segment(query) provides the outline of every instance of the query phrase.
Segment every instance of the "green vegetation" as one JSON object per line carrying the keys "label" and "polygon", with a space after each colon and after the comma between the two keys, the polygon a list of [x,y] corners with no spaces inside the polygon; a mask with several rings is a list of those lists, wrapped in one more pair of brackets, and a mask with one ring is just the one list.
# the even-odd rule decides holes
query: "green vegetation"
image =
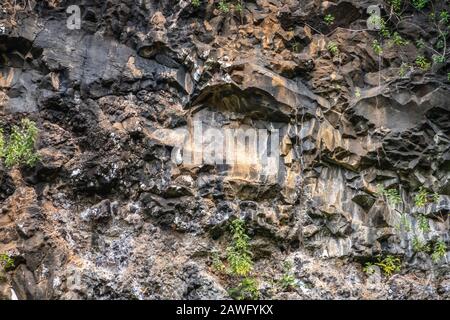
{"label": "green vegetation", "polygon": [[329,14],[327,14],[324,18],[324,22],[328,25],[330,26],[331,25],[334,23],[335,17],[333,15]]}
{"label": "green vegetation", "polygon": [[13,267],[14,267],[14,261],[8,254],[2,253],[4,254],[0,254],[0,266],[3,271],[5,271]]}
{"label": "green vegetation", "polygon": [[363,270],[367,275],[371,275],[375,273],[375,265],[373,263],[369,262],[367,262],[364,267]]}
{"label": "green vegetation", "polygon": [[236,219],[231,223],[232,241],[232,245],[227,248],[227,259],[231,269],[232,273],[239,276],[246,276],[249,274],[253,267],[252,257],[249,246],[249,242],[250,238],[246,233],[245,224],[244,220],[240,219]]}
{"label": "green vegetation", "polygon": [[420,10],[424,9],[427,5],[428,4],[428,0],[412,0],[412,3],[415,8],[419,10]]}
{"label": "green vegetation", "polygon": [[437,263],[446,255],[447,251],[447,247],[444,241],[440,240],[436,242],[434,246],[434,250],[431,256],[433,261],[433,262]]}
{"label": "green vegetation", "polygon": [[420,231],[425,232],[425,233],[430,231],[430,228],[428,218],[424,215],[419,215],[418,218],[418,227]]}
{"label": "green vegetation", "polygon": [[373,40],[372,47],[374,51],[377,55],[381,55],[383,52],[383,50],[379,42],[377,41],[379,40]]}
{"label": "green vegetation", "polygon": [[380,256],[378,259],[379,261],[375,265],[379,266],[386,276],[390,277],[393,273],[398,272],[401,270],[401,262],[400,258],[391,256],[390,254],[383,259],[382,260]]}
{"label": "green vegetation", "polygon": [[338,55],[339,51],[337,44],[334,42],[330,41],[327,46],[328,51],[334,56]]}
{"label": "green vegetation", "polygon": [[394,32],[394,34],[392,36],[392,41],[395,45],[402,46],[403,46],[408,44],[408,41],[403,38],[398,32]]}
{"label": "green vegetation", "polygon": [[402,0],[389,0],[388,2],[395,12],[399,12],[401,10],[402,4]]}
{"label": "green vegetation", "polygon": [[38,136],[38,130],[35,123],[27,119],[22,119],[20,127],[18,126],[13,126],[11,134],[8,143],[5,142],[3,131],[0,131],[0,158],[3,158],[6,166],[8,167],[12,167],[16,165],[24,165],[31,166],[35,165],[39,158],[35,151],[34,147]]}
{"label": "green vegetation", "polygon": [[415,63],[418,67],[424,71],[430,70],[431,64],[423,55],[418,55],[415,61]]}
{"label": "green vegetation", "polygon": [[296,281],[295,277],[292,273],[292,270],[293,266],[291,262],[287,261],[286,261],[283,266],[284,272],[279,282],[280,287],[284,290],[288,290],[295,287],[296,283]]}
{"label": "green vegetation", "polygon": [[393,255],[388,255],[384,258],[383,259],[380,255],[377,259],[379,260],[375,263],[369,262],[366,263],[364,268],[363,269],[364,272],[369,275],[373,274],[375,271],[375,266],[381,267],[380,268],[386,276],[390,277],[393,273],[398,272],[401,270],[401,262],[400,258],[392,256]]}
{"label": "green vegetation", "polygon": [[389,203],[395,206],[396,205],[402,202],[402,198],[400,197],[399,192],[395,189],[386,189],[381,185],[377,185],[377,195],[380,196],[385,197]]}
{"label": "green vegetation", "polygon": [[218,253],[217,251],[213,251],[212,254],[212,266],[213,270],[218,271],[216,272],[222,273],[226,271],[226,270],[225,266],[220,258]]}
{"label": "green vegetation", "polygon": [[223,13],[228,13],[230,10],[229,4],[224,0],[220,0],[222,1],[219,1],[218,5],[218,9]]}
{"label": "green vegetation", "polygon": [[431,248],[429,244],[425,241],[420,240],[416,235],[413,239],[412,243],[413,249],[416,252],[422,252],[427,253],[431,251]]}
{"label": "green vegetation", "polygon": [[428,193],[426,189],[420,186],[418,194],[414,197],[415,205],[418,207],[424,207],[428,202]]}
{"label": "green vegetation", "polygon": [[201,3],[200,0],[191,0],[192,7],[193,6],[197,8],[200,7]]}
{"label": "green vegetation", "polygon": [[229,290],[229,293],[232,298],[236,300],[255,300],[259,299],[260,295],[260,293],[258,289],[258,283],[256,279],[246,277],[241,281],[237,287]]}

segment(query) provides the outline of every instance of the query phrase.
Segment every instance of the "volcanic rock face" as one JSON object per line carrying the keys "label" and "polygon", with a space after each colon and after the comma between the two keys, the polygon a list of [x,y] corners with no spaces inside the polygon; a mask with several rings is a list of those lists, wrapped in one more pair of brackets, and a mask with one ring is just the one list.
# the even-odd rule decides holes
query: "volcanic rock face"
{"label": "volcanic rock face", "polygon": [[[400,49],[387,45],[380,59],[371,47],[379,32],[366,30],[367,10],[373,1],[245,0],[243,12],[219,12],[216,2],[203,0],[198,8],[185,0],[100,0],[72,1],[41,1],[32,9],[17,13],[15,25],[6,25],[0,33],[0,123],[6,132],[25,115],[36,121],[41,132],[37,146],[40,162],[34,167],[0,168],[0,251],[14,258],[14,264],[0,284],[1,298],[36,299],[228,299],[229,279],[211,269],[211,252],[218,251],[223,259],[230,238],[227,227],[230,220],[240,216],[247,222],[255,264],[254,271],[263,298],[300,299],[340,299],[387,298],[450,299],[449,252],[435,263],[428,254],[413,250],[413,238],[449,243],[450,181],[450,130],[449,59],[428,73],[413,68],[401,76],[398,71],[403,60],[416,58],[415,40],[432,36],[431,25],[421,18],[398,26],[408,44]],[[245,131],[247,140],[235,142],[230,152],[233,162],[194,161],[209,145],[207,140],[194,141],[191,135],[200,125],[203,139],[207,130],[215,139],[228,130]],[[378,255],[400,257],[403,269],[391,278],[377,270],[370,276],[363,272],[363,265]],[[283,277],[283,260],[292,261],[297,285],[287,292],[273,285],[273,280]],[[68,29],[66,8],[74,3],[81,7],[81,30]],[[399,190],[403,203],[392,205],[377,193],[377,185]],[[413,199],[421,186],[440,197],[420,208]],[[420,234],[417,228],[424,216],[431,230]],[[256,148],[250,150],[253,133],[261,133]],[[228,149],[225,143],[224,154],[214,149],[213,159],[223,159]],[[335,55],[326,49],[330,40],[339,47]],[[327,13],[336,18],[330,26],[322,21]],[[398,226],[402,223],[410,225],[409,231]]]}

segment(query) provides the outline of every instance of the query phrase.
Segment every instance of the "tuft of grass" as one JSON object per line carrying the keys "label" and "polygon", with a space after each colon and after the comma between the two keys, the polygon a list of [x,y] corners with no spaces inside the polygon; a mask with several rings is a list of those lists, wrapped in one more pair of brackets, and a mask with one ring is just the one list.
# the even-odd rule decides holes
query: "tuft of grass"
{"label": "tuft of grass", "polygon": [[201,3],[200,0],[191,0],[191,2],[192,6],[196,8],[200,7]]}
{"label": "tuft of grass", "polygon": [[21,121],[20,126],[13,126],[11,134],[9,138],[8,144],[6,144],[3,135],[3,131],[0,135],[0,146],[1,148],[0,155],[4,160],[6,166],[10,168],[16,165],[24,165],[31,166],[35,165],[39,158],[35,151],[35,145],[39,132],[34,122],[26,118]]}

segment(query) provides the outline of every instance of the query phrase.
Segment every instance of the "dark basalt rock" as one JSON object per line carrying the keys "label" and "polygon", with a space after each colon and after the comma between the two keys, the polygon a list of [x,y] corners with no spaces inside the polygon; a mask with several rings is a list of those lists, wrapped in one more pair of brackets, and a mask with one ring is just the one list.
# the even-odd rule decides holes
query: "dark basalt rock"
{"label": "dark basalt rock", "polygon": [[[257,278],[263,299],[449,299],[449,253],[435,264],[428,253],[416,253],[412,244],[422,218],[426,217],[430,229],[419,236],[433,245],[442,239],[449,246],[450,178],[450,117],[448,59],[426,72],[414,66],[417,55],[432,56],[425,48],[422,53],[413,45],[418,39],[436,40],[430,23],[420,18],[408,7],[411,17],[398,23],[398,32],[411,43],[401,47],[385,44],[381,58],[372,50],[373,40],[379,40],[377,32],[366,30],[367,9],[374,1],[246,1],[243,12],[222,14],[215,3],[203,1],[198,8],[185,1],[82,0],[82,29],[68,30],[65,9],[70,1],[40,1],[35,8],[18,13],[16,26],[8,24],[4,11],[0,11],[0,60],[0,122],[7,140],[12,126],[27,116],[39,125],[39,140],[36,147],[41,159],[35,167],[0,168],[0,254],[5,252],[15,260],[0,287],[0,298],[37,299],[229,299],[228,289],[236,286],[236,280],[213,269],[212,251],[224,261],[231,239],[229,223],[238,217],[245,220],[255,263],[251,276]],[[257,141],[263,152],[276,145],[279,149],[271,161],[265,162],[245,148],[235,152],[235,163],[190,163],[179,154],[180,147],[195,151],[210,144],[205,138],[194,149],[184,134],[194,132],[195,122],[215,131],[257,129],[279,137],[278,143],[268,139]],[[366,262],[374,262],[377,255],[402,257],[402,272],[389,279],[378,266],[370,277],[361,270]],[[292,261],[297,286],[287,292],[272,284],[284,275],[283,261]],[[398,190],[402,202],[393,205],[386,196],[379,196],[380,187]],[[414,200],[421,186],[429,193],[427,204],[418,207]],[[336,19],[327,26],[323,18],[329,13]],[[333,55],[327,47],[333,41],[339,50]],[[450,11],[447,4],[438,2],[437,9]],[[404,61],[410,68],[399,72]]]}

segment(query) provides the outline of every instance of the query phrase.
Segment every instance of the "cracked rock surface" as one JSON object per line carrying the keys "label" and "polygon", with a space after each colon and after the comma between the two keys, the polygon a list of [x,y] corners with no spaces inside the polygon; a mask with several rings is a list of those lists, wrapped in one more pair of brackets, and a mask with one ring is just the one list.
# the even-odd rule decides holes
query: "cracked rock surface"
{"label": "cracked rock surface", "polygon": [[[217,251],[223,260],[230,242],[229,221],[241,216],[247,223],[255,265],[253,270],[263,299],[450,299],[449,236],[450,191],[450,58],[430,73],[415,69],[400,77],[398,71],[404,59],[417,57],[414,42],[432,32],[423,20],[414,21],[422,33],[406,23],[397,26],[409,43],[401,49],[387,46],[380,59],[371,47],[378,33],[366,29],[368,1],[262,0],[246,1],[241,15],[232,10],[223,15],[213,0],[201,1],[199,8],[184,0],[41,1],[30,11],[17,13],[15,25],[0,33],[0,126],[7,132],[25,116],[37,122],[40,133],[36,147],[41,161],[34,167],[0,168],[0,252],[13,257],[14,265],[0,281],[0,297],[24,299],[230,299],[228,291],[234,282],[213,269],[211,252]],[[232,165],[173,162],[177,141],[184,141],[180,132],[192,132],[199,122],[205,130],[256,129],[279,133],[277,164],[251,161],[247,151],[237,152]],[[429,254],[413,250],[414,233],[397,227],[405,211],[409,225],[416,231],[421,216],[428,220],[430,230],[421,236],[432,243],[441,238],[447,245],[446,255],[436,264]],[[402,271],[388,277],[377,267],[371,276],[363,272],[364,264],[379,255],[401,257]],[[284,291],[272,283],[283,276],[284,260],[292,261],[296,287]],[[82,7],[81,30],[68,30],[66,8],[73,3]],[[402,202],[393,206],[377,194],[377,185],[399,190]],[[438,200],[418,208],[413,199],[421,186],[439,196]],[[340,52],[333,56],[326,47],[333,40]],[[323,22],[328,13],[336,18],[331,26]]]}

